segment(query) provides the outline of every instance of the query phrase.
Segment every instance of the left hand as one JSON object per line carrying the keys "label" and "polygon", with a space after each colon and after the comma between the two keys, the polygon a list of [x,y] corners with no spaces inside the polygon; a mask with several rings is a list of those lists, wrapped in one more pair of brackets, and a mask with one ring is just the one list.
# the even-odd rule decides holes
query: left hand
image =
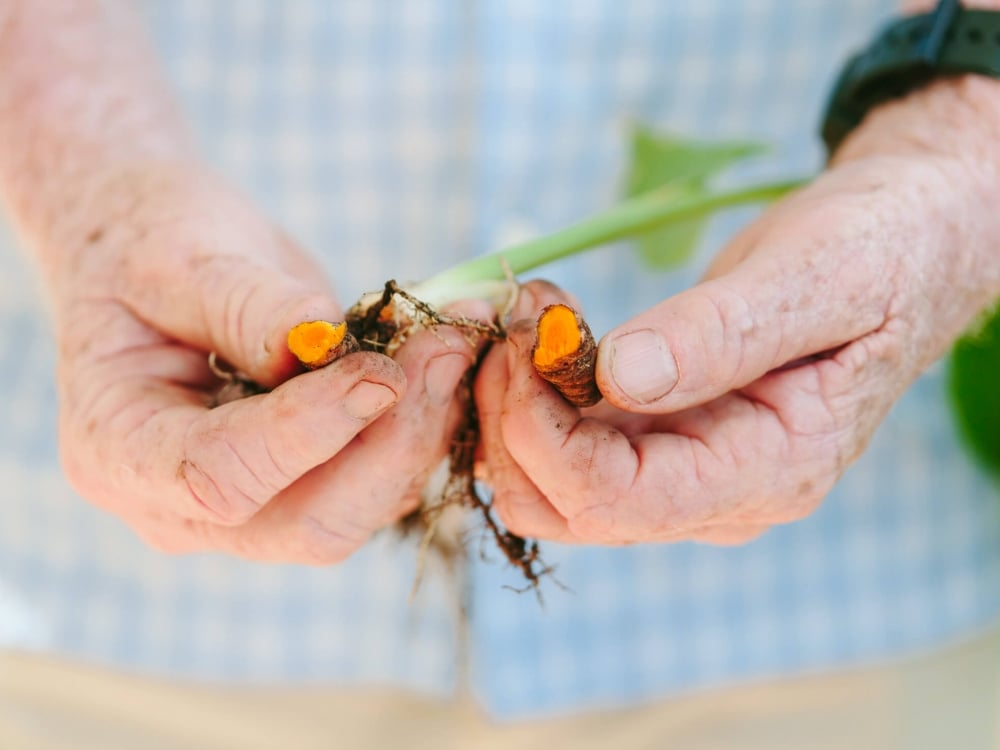
{"label": "left hand", "polygon": [[776,205],[734,239],[716,259],[702,283],[647,310],[605,336],[599,347],[597,379],[606,401],[582,412],[566,403],[532,368],[533,321],[543,306],[566,298],[551,286],[529,284],[514,314],[531,320],[512,325],[508,343],[490,352],[476,381],[486,474],[495,491],[495,509],[511,530],[522,535],[568,542],[609,544],[690,539],[718,543],[741,543],[773,526],[811,514],[848,465],[859,456],[888,409],[924,368],[941,355],[978,312],[1000,294],[1000,218],[996,203],[1000,190],[1000,84],[972,77],[937,84],[874,111],[845,142],[827,171],[810,185]]}

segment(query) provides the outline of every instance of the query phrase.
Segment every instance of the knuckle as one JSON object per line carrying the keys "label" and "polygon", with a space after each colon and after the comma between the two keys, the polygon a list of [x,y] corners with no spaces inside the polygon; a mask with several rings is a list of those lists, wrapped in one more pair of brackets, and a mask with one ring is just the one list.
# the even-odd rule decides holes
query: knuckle
{"label": "knuckle", "polygon": [[842,419],[839,415],[840,404],[830,391],[828,380],[823,375],[826,362],[821,362],[820,366],[803,368],[794,374],[795,383],[783,392],[783,399],[780,406],[757,402],[764,409],[769,410],[778,421],[787,437],[787,451],[798,444],[817,440],[822,441],[826,440],[840,429]]}
{"label": "knuckle", "polygon": [[[745,297],[720,282],[706,298],[716,322],[717,338],[705,340],[706,349],[718,341],[722,351],[710,352],[717,365],[722,366],[724,371],[718,373],[716,377],[727,382],[736,382],[744,370],[748,343],[759,333],[759,325],[751,305]],[[701,330],[711,331],[710,327]]]}
{"label": "knuckle", "polygon": [[207,429],[191,433],[186,438],[177,474],[185,483],[188,491],[195,503],[208,511],[214,521],[229,524],[241,524],[250,519],[264,505],[299,477],[288,464],[295,460],[279,462],[279,456],[295,456],[297,447],[282,445],[278,451],[266,434],[258,440],[234,440],[228,425],[223,422]]}
{"label": "knuckle", "polygon": [[888,363],[893,355],[874,351],[893,344],[867,341],[872,336],[852,343],[824,367],[817,390],[816,404],[823,409],[825,418],[810,437],[823,457],[834,459],[833,472],[838,475],[861,455],[869,440],[908,380],[900,376],[898,368]]}
{"label": "knuckle", "polygon": [[324,439],[323,429],[330,426],[325,422],[311,419],[303,411],[300,397],[293,393],[279,390],[269,395],[273,415],[283,424],[298,423],[295,429],[285,427],[275,430],[258,430],[259,440],[247,442],[246,447],[236,445],[231,439],[227,439],[226,450],[232,454],[236,462],[246,467],[247,472],[260,484],[264,493],[272,495],[288,486],[306,472],[331,458],[334,451],[328,447],[328,440]]}
{"label": "knuckle", "polygon": [[616,497],[621,494],[624,478],[633,474],[639,469],[635,463],[623,463],[621,456],[631,456],[632,450],[629,441],[618,429],[591,418],[583,418],[570,429],[563,442],[562,449],[569,470],[562,476],[550,477],[548,484],[567,507],[573,507],[600,492],[607,491]]}
{"label": "knuckle", "polygon": [[[298,479],[302,472],[299,467],[313,468],[318,462],[309,449],[308,436],[301,442],[297,440],[282,440],[279,445],[275,445],[275,438],[265,432],[260,442],[262,455],[252,462],[252,477],[260,484],[262,492],[268,495],[274,495]],[[230,444],[229,448],[239,461],[246,465],[249,473],[251,470],[251,462],[243,460],[235,446]]]}
{"label": "knuckle", "polygon": [[250,519],[261,507],[261,503],[232,484],[223,488],[208,472],[189,458],[184,458],[179,465],[177,473],[184,483],[189,495],[197,509],[201,511],[200,515],[207,514],[212,521],[226,525],[240,525]]}
{"label": "knuckle", "polygon": [[244,339],[249,302],[256,290],[253,286],[246,284],[242,273],[233,272],[237,262],[233,257],[226,255],[212,255],[207,257],[195,259],[193,265],[196,285],[212,292],[206,299],[204,314],[221,322],[219,329],[220,340],[215,343],[227,351],[243,353],[242,343]]}
{"label": "knuckle", "polygon": [[[740,466],[751,466],[759,457],[754,447],[742,447],[729,443],[724,445],[725,450],[692,432],[687,443],[690,459],[686,471],[678,471],[674,477],[660,477],[661,499],[650,504],[661,509],[658,520],[661,528],[666,531],[688,531],[713,521],[744,492],[743,488],[730,486],[725,479],[739,471]],[[743,450],[755,452],[749,457],[742,455]]]}

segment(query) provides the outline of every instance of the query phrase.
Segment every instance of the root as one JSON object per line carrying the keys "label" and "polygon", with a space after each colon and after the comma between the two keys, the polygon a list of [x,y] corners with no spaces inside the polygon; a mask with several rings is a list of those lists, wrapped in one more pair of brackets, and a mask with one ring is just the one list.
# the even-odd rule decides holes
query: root
{"label": "root", "polygon": [[353,307],[347,314],[348,328],[364,349],[382,352],[391,357],[411,334],[418,330],[433,329],[440,325],[460,329],[470,342],[477,345],[482,340],[490,341],[501,340],[504,335],[499,325],[460,316],[450,316],[442,313],[402,289],[395,280],[388,280],[385,285],[379,299],[365,308]]}
{"label": "root", "polygon": [[[437,522],[448,507],[462,507],[474,511],[482,520],[485,539],[492,539],[509,564],[520,571],[527,583],[523,588],[508,587],[519,593],[533,590],[541,603],[540,583],[543,578],[552,575],[554,568],[544,564],[537,541],[526,539],[503,528],[494,515],[491,501],[482,495],[474,477],[475,455],[480,433],[479,419],[473,396],[473,385],[478,368],[485,354],[485,350],[475,364],[464,376],[458,394],[463,406],[463,417],[453,437],[449,454],[448,477],[437,501],[425,504],[417,513],[419,517],[404,519],[409,529],[422,528],[424,533],[422,538],[418,571],[424,568],[424,557],[433,549],[447,555],[447,551],[433,545]],[[419,573],[414,589],[419,585]]]}
{"label": "root", "polygon": [[523,538],[503,528],[493,515],[491,500],[483,496],[475,480],[475,457],[480,435],[479,419],[473,394],[473,382],[490,343],[506,338],[501,322],[491,323],[443,314],[405,291],[393,280],[388,280],[379,298],[366,309],[352,309],[347,316],[348,327],[364,349],[379,351],[391,356],[412,332],[445,326],[460,329],[474,346],[487,342],[476,362],[463,377],[457,393],[463,407],[463,416],[452,438],[449,453],[447,478],[436,499],[426,498],[421,507],[400,521],[397,526],[405,535],[420,534],[421,539],[413,593],[419,588],[428,554],[436,553],[449,564],[465,548],[460,544],[457,549],[438,535],[440,518],[450,508],[463,508],[475,512],[482,520],[485,537],[491,538],[509,564],[519,570],[528,584],[521,591],[534,590],[541,600],[539,585],[542,578],[551,574],[553,569],[542,561],[537,541]]}
{"label": "root", "polygon": [[[476,348],[485,343],[476,362],[465,374],[458,389],[463,415],[452,439],[449,452],[446,481],[436,498],[425,498],[422,506],[397,522],[396,527],[404,535],[420,534],[421,539],[412,596],[420,585],[428,555],[436,553],[447,563],[452,563],[464,553],[467,545],[444,539],[439,532],[442,517],[451,507],[472,511],[482,519],[483,541],[492,540],[509,564],[520,571],[526,581],[524,588],[506,587],[522,593],[533,589],[541,602],[540,581],[554,571],[542,559],[537,541],[523,538],[503,528],[494,515],[491,500],[481,493],[474,476],[476,452],[480,436],[479,418],[473,394],[473,383],[490,344],[504,339],[503,316],[495,323],[486,323],[474,319],[444,314],[404,290],[393,280],[388,280],[377,299],[371,302],[371,295],[347,312],[347,329],[363,350],[376,351],[390,356],[417,330],[433,330],[440,326],[457,328]],[[209,368],[224,384],[210,400],[210,406],[217,406],[230,400],[265,392],[265,388],[232,369],[221,366],[213,352],[209,357]]]}

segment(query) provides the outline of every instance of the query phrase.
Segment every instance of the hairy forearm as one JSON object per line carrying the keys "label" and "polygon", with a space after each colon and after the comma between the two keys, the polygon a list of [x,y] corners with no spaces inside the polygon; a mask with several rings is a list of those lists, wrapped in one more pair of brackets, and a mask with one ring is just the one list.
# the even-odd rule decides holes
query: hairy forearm
{"label": "hairy forearm", "polygon": [[87,192],[96,188],[102,177],[137,162],[188,158],[191,150],[190,138],[168,90],[159,73],[141,23],[126,0],[14,0],[0,4],[0,196],[19,230],[39,253],[44,264],[59,261],[50,255],[54,228],[86,202]]}

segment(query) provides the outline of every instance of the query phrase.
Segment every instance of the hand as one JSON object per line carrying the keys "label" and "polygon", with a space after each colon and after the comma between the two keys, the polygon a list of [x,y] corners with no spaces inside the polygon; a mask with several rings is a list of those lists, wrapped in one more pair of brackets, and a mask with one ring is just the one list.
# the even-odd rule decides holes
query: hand
{"label": "hand", "polygon": [[[444,454],[459,413],[452,394],[475,353],[455,330],[415,335],[393,360],[375,353],[353,353],[319,371],[299,374],[284,339],[293,324],[308,319],[342,319],[342,312],[319,271],[301,251],[223,182],[197,167],[145,164],[81,190],[81,208],[51,235],[64,245],[67,261],[47,267],[59,345],[60,443],[67,476],[81,494],[120,517],[152,545],[172,553],[214,548],[254,559],[325,564],[342,560],[380,528],[414,508],[425,476]],[[209,350],[273,391],[208,409],[209,394],[221,385],[206,365]]]}
{"label": "hand", "polygon": [[514,314],[531,320],[511,326],[508,344],[489,353],[477,381],[485,466],[501,519],[518,534],[570,542],[611,544],[688,539],[720,543],[743,543],[773,525],[800,519],[814,510],[847,466],[858,457],[887,410],[918,373],[941,354],[977,312],[1000,293],[1000,226],[996,214],[998,148],[981,110],[980,81],[938,85],[875,112],[843,148],[829,170],[746,229],[717,258],[703,283],[659,304],[609,333],[599,346],[597,377],[606,402],[582,412],[568,405],[534,373],[529,357],[533,320],[541,306],[564,299],[558,289],[529,285]]}

